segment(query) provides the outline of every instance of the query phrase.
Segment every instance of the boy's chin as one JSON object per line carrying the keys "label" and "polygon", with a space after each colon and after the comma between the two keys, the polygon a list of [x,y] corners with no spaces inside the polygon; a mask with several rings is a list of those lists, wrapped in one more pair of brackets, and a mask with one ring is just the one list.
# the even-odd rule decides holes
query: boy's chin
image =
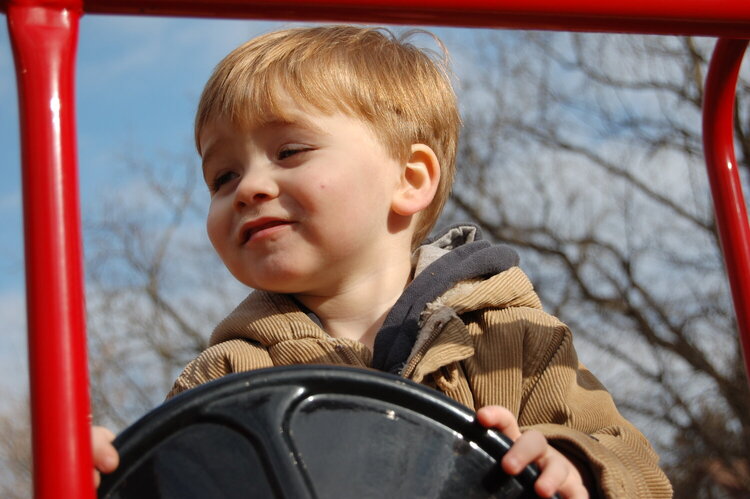
{"label": "boy's chin", "polygon": [[253,289],[282,294],[296,294],[305,292],[306,288],[299,277],[291,274],[286,274],[282,276],[276,275],[264,278],[260,276],[236,276],[240,282]]}

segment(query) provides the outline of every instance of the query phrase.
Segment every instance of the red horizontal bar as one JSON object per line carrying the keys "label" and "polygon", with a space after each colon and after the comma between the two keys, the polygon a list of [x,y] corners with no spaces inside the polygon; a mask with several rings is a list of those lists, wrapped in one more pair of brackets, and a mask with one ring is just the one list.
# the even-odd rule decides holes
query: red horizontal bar
{"label": "red horizontal bar", "polygon": [[[84,0],[84,9],[86,13],[261,19],[278,19],[316,21],[334,21],[486,27],[577,31],[701,35],[744,38],[750,36],[750,0],[613,0],[594,2],[587,0],[376,0],[353,2],[349,0],[299,0],[295,1],[245,0]],[[6,10],[8,5],[23,3],[65,5],[67,0],[0,0],[0,10]]]}

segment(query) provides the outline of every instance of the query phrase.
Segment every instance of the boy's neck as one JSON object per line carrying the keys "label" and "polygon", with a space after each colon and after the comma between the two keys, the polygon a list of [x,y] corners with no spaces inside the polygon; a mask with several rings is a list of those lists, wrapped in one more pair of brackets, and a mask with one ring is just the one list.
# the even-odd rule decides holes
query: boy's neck
{"label": "boy's neck", "polygon": [[389,266],[384,262],[378,270],[347,283],[329,295],[298,294],[294,296],[309,309],[317,315],[325,331],[334,338],[345,338],[361,342],[372,351],[375,338],[389,311],[400,297],[411,278],[411,263],[409,257],[396,262],[391,259]]}

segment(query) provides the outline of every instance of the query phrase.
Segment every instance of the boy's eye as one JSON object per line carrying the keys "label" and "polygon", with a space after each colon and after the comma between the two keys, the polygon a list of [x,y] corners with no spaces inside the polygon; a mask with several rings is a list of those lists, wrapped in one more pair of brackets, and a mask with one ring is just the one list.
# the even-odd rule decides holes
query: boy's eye
{"label": "boy's eye", "polygon": [[225,184],[236,178],[238,176],[237,172],[229,171],[220,174],[216,176],[210,186],[212,192],[216,192]]}
{"label": "boy's eye", "polygon": [[295,155],[301,153],[311,150],[311,148],[305,146],[299,145],[292,145],[281,148],[277,154],[277,160],[283,160]]}

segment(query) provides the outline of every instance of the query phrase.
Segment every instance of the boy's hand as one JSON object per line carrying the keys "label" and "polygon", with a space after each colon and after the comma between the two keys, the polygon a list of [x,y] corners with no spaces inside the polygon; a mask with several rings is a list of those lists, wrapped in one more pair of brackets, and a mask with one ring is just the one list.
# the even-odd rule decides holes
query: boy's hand
{"label": "boy's hand", "polygon": [[497,429],[515,442],[501,461],[501,466],[506,473],[513,475],[520,473],[527,464],[535,463],[539,466],[540,475],[535,484],[535,490],[538,495],[544,497],[551,497],[554,493],[558,493],[563,497],[569,499],[583,499],[588,498],[588,493],[583,484],[582,478],[576,467],[561,453],[549,445],[545,437],[539,432],[532,430],[521,433],[515,417],[508,409],[500,406],[487,406],[477,410],[477,419],[484,427]]}
{"label": "boy's hand", "polygon": [[96,488],[101,482],[100,472],[107,473],[113,472],[119,464],[119,455],[112,444],[115,436],[111,431],[106,428],[98,426],[92,426],[92,439],[94,470],[94,480]]}

